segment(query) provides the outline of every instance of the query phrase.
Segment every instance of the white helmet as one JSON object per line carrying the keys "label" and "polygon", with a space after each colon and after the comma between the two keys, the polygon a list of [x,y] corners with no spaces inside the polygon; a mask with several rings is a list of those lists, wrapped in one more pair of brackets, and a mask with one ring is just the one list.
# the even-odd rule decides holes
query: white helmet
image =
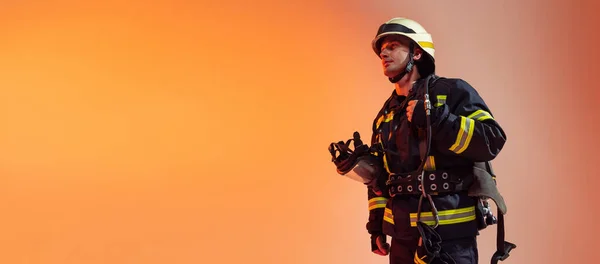
{"label": "white helmet", "polygon": [[[432,37],[425,29],[425,28],[415,21],[407,18],[397,17],[386,22],[380,26],[375,37],[372,41],[372,48],[378,57],[380,53],[381,43],[384,37],[391,35],[401,35],[409,38],[424,51],[425,55],[419,64],[420,70],[427,74],[433,73],[435,70],[435,51]],[[412,58],[410,63],[402,76],[411,70],[412,66]],[[412,49],[411,51],[411,58],[412,56]]]}

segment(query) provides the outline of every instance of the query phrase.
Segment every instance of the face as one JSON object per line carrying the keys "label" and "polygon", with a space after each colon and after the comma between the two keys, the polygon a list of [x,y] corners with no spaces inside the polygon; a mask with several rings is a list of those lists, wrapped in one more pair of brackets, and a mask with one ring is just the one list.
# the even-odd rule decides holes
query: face
{"label": "face", "polygon": [[[398,74],[404,70],[406,66],[407,62],[407,56],[409,53],[409,39],[401,36],[388,36],[383,39],[381,46],[380,56],[383,68],[384,74],[388,77],[392,77]],[[417,48],[416,48],[412,58],[416,60],[419,59],[421,55],[421,51]]]}

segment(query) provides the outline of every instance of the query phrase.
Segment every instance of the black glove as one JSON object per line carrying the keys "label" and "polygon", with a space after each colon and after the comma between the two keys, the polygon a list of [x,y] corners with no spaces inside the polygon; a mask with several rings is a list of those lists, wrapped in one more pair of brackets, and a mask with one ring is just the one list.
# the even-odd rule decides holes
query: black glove
{"label": "black glove", "polygon": [[415,125],[420,128],[424,128],[426,125],[426,113],[424,109],[424,104],[423,100],[418,100],[413,110],[411,123]]}
{"label": "black glove", "polygon": [[372,234],[371,237],[371,249],[373,253],[383,256],[385,256],[389,254],[390,247],[389,243],[386,242],[387,238],[388,237],[384,234]]}

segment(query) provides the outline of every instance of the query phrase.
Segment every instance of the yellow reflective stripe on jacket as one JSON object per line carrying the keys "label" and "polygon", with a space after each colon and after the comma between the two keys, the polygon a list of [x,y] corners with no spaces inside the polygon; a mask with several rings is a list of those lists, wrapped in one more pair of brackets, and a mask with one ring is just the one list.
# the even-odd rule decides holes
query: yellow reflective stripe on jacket
{"label": "yellow reflective stripe on jacket", "polygon": [[425,165],[424,170],[428,171],[432,171],[436,170],[435,164],[435,160],[433,156],[429,156],[426,161]]}
{"label": "yellow reflective stripe on jacket", "polygon": [[380,116],[376,124],[376,130],[381,124],[382,123],[389,122],[393,119],[394,113],[394,111],[391,111],[391,112],[385,115]]}
{"label": "yellow reflective stripe on jacket", "polygon": [[[390,173],[391,175],[391,171],[388,165],[387,160],[387,156],[385,152],[384,152],[382,156],[383,163],[384,167],[389,175]],[[382,137],[377,136],[378,140],[380,144],[383,144],[381,138]]]}
{"label": "yellow reflective stripe on jacket", "polygon": [[369,200],[369,210],[371,210],[379,208],[385,208],[385,207],[387,203],[388,199],[384,197],[376,197]]}
{"label": "yellow reflective stripe on jacket", "polygon": [[446,103],[447,95],[437,95],[437,101],[435,105],[437,107],[438,107]]}
{"label": "yellow reflective stripe on jacket", "polygon": [[423,260],[423,259],[427,257],[427,255],[423,256],[424,257],[419,257],[417,253],[418,252],[415,252],[414,261],[415,264],[426,264],[428,263]]}
{"label": "yellow reflective stripe on jacket", "polygon": [[490,113],[487,112],[483,110],[478,110],[466,117],[469,118],[474,119],[478,121],[481,121],[489,119],[493,119],[493,118]]}
{"label": "yellow reflective stripe on jacket", "polygon": [[394,218],[392,212],[393,211],[389,208],[385,208],[384,213],[384,218],[383,216],[384,221],[385,221],[393,225],[394,223]]}
{"label": "yellow reflective stripe on jacket", "polygon": [[[384,123],[392,121],[394,116],[394,111],[390,111],[390,113],[380,116],[377,121],[376,125],[376,129],[378,129],[382,122],[383,123]],[[384,167],[388,173],[391,173],[387,161],[387,154],[386,156],[384,152],[382,157],[384,165]],[[378,134],[377,138],[380,144],[383,144],[381,139],[379,135]]]}
{"label": "yellow reflective stripe on jacket", "polygon": [[458,154],[462,153],[468,146],[472,137],[474,130],[475,121],[473,119],[461,116],[459,116],[461,120],[460,127],[455,143],[448,149]]}
{"label": "yellow reflective stripe on jacket", "polygon": [[[440,211],[438,213],[439,221],[439,225],[445,225],[463,223],[475,220],[476,217],[475,212],[475,205],[470,207],[456,209]],[[424,223],[431,226],[435,225],[435,220],[432,212],[422,212],[420,220]],[[411,213],[410,216],[411,226],[416,226],[417,218],[417,213]]]}

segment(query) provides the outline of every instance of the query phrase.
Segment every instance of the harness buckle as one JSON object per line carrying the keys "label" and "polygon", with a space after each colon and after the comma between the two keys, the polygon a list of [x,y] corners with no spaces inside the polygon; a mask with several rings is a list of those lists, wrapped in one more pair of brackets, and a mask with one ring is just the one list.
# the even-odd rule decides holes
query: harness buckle
{"label": "harness buckle", "polygon": [[495,264],[499,262],[497,261],[503,261],[508,258],[510,254],[509,253],[512,249],[516,248],[516,245],[512,243],[505,241],[504,242],[504,251],[502,252],[496,251],[493,256],[492,259],[492,264]]}

